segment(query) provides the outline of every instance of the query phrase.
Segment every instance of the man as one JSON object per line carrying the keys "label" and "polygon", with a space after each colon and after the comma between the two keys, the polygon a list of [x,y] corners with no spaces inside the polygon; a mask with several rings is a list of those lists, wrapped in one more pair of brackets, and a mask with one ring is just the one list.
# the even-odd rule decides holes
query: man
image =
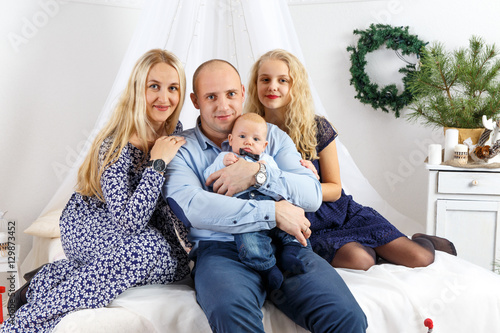
{"label": "man", "polygon": [[[232,234],[269,229],[277,227],[295,237],[302,245],[298,256],[306,267],[306,273],[286,276],[281,288],[270,293],[269,298],[277,307],[298,324],[313,332],[364,332],[367,326],[364,314],[341,278],[327,262],[312,252],[306,240],[311,234],[309,221],[304,217],[304,211],[316,211],[321,203],[321,187],[312,172],[300,165],[300,157],[291,139],[275,125],[268,125],[268,146],[265,151],[274,158],[280,169],[263,170],[259,163],[249,162],[243,159],[214,173],[204,182],[203,172],[215,159],[221,150],[228,151],[227,137],[236,118],[241,114],[245,91],[237,70],[227,62],[220,60],[212,60],[200,65],[193,77],[193,91],[191,98],[194,105],[200,112],[196,127],[182,133],[186,138],[186,142],[168,166],[163,194],[176,214],[190,229],[190,240],[196,244],[190,255],[195,262],[193,273],[198,303],[206,314],[213,332],[264,332],[261,309],[267,294],[259,274],[238,260],[238,254]],[[258,187],[259,191],[275,200],[243,200],[231,196],[251,186]],[[211,185],[213,192],[208,191]]]}

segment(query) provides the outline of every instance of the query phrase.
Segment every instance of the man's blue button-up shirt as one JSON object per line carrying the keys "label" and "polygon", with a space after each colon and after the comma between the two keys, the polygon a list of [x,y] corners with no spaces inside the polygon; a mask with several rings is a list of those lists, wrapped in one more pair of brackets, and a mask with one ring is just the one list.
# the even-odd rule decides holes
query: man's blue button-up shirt
{"label": "man's blue button-up shirt", "polygon": [[[206,168],[211,165],[221,151],[231,151],[226,140],[222,145],[222,150],[201,132],[199,118],[196,127],[178,134],[186,138],[186,143],[179,150],[175,157],[168,165],[165,184],[162,189],[162,194],[176,214],[190,230],[189,239],[196,244],[201,240],[233,241],[233,234],[265,230],[276,227],[275,212],[275,202],[271,200],[248,200],[226,196],[212,192],[205,184],[203,172]],[[300,164],[301,157],[289,136],[275,125],[268,123],[268,145],[265,152],[273,157],[279,168],[267,168],[267,182],[258,190],[278,201],[283,199],[307,211],[316,211],[320,206],[322,199],[321,185],[311,171]]]}

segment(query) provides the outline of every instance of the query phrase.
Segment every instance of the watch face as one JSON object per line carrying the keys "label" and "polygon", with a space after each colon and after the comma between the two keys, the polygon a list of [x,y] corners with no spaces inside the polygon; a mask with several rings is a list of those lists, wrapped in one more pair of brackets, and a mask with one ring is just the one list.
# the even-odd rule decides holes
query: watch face
{"label": "watch face", "polygon": [[258,173],[256,176],[256,180],[259,184],[263,184],[266,180],[266,175],[263,173]]}
{"label": "watch face", "polygon": [[154,160],[153,164],[153,168],[158,171],[160,172],[164,172],[166,168],[166,163],[161,159],[156,159],[158,160]]}

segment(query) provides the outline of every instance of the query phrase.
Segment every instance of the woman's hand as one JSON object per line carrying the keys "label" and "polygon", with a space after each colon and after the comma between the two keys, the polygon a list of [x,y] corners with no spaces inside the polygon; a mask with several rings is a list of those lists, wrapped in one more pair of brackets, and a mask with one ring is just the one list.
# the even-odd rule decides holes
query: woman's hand
{"label": "woman's hand", "polygon": [[302,166],[306,167],[306,168],[311,170],[314,173],[318,180],[321,178],[319,176],[317,170],[311,161],[302,159],[300,162]]}
{"label": "woman's hand", "polygon": [[173,158],[181,146],[186,143],[185,138],[178,136],[164,136],[157,139],[150,152],[151,160],[160,159],[164,160],[167,165]]}

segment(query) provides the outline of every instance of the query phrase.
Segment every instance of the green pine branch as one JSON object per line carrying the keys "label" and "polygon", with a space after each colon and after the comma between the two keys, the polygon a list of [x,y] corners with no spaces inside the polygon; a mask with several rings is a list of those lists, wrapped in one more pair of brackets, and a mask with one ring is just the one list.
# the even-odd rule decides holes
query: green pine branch
{"label": "green pine branch", "polygon": [[425,125],[469,128],[482,127],[482,114],[492,119],[500,114],[500,59],[498,59],[499,52],[495,45],[485,45],[484,40],[479,37],[472,36],[469,41],[469,47],[460,49],[452,53],[446,51],[443,44],[437,43],[423,48],[422,52],[420,69],[409,76],[408,86],[414,97],[410,108],[414,111],[408,115],[409,120],[420,121]]}

